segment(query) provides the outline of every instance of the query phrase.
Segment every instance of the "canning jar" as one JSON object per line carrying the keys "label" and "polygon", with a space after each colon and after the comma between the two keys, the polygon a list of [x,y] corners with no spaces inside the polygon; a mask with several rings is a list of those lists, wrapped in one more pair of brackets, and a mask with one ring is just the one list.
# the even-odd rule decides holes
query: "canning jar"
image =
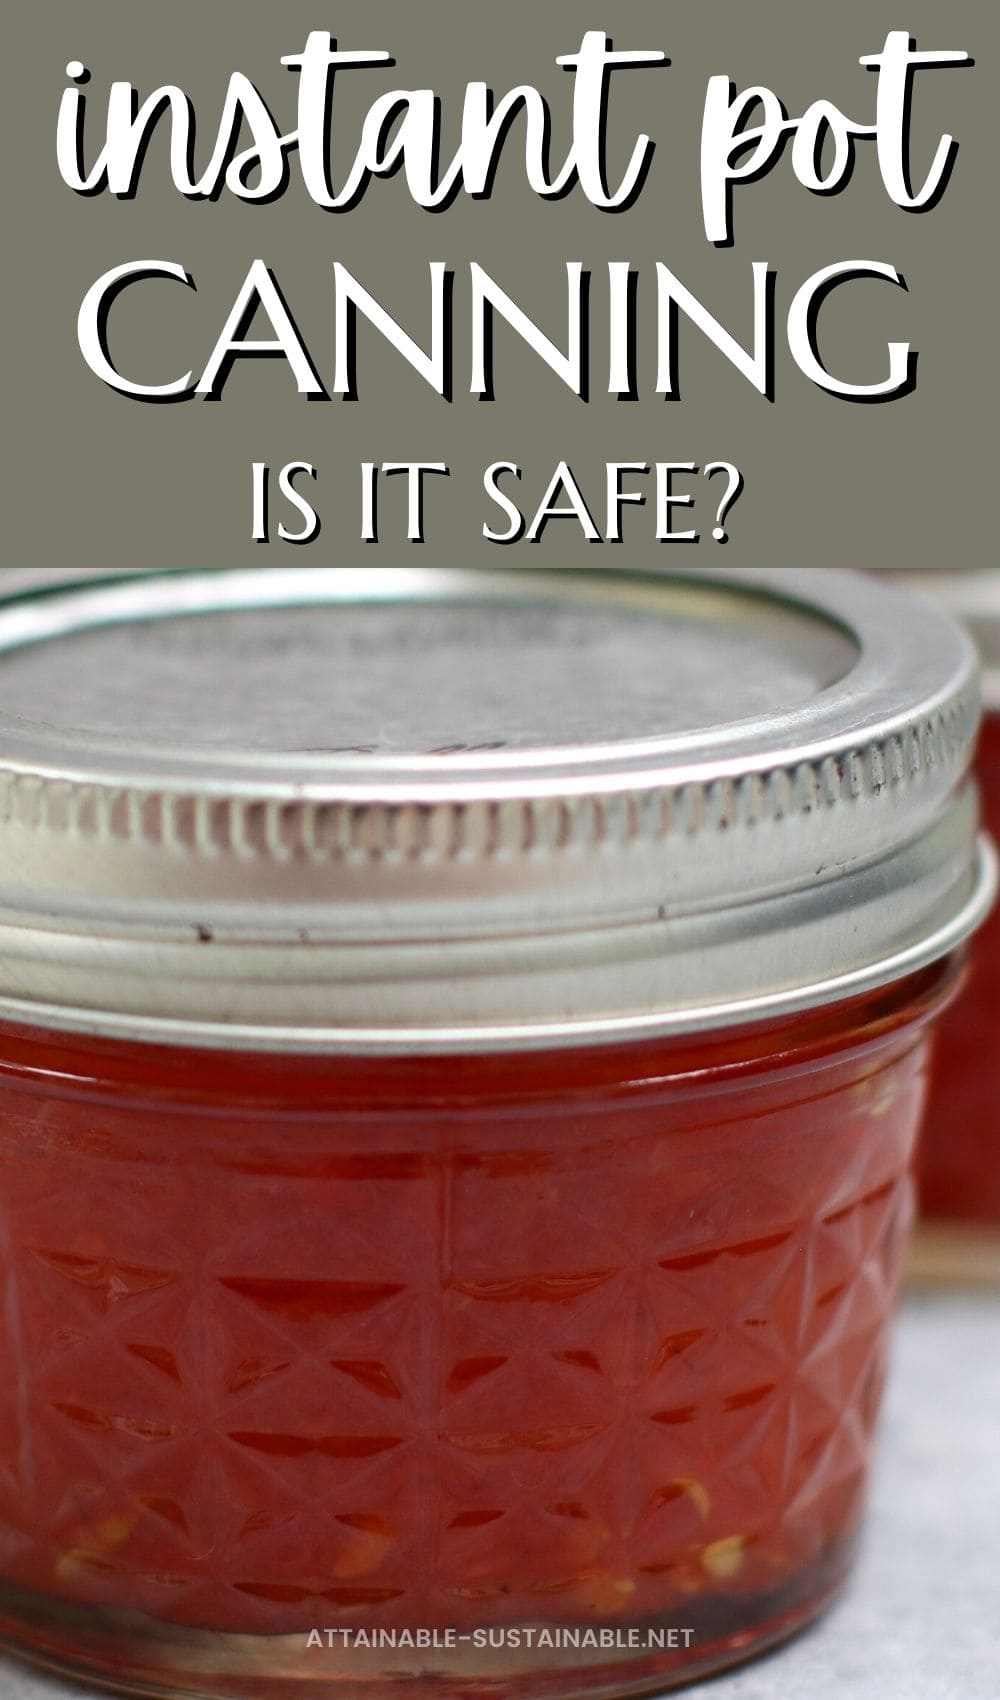
{"label": "canning jar", "polygon": [[7,1646],[56,1668],[143,1693],[270,1699],[394,1691],[563,1697],[634,1692],[713,1670],[773,1643],[813,1616],[844,1580],[857,1536],[911,1200],[911,1172],[932,1028],[992,894],[993,868],[966,773],[978,716],[973,647],[948,619],[860,576],[819,571],[254,569],[142,576],[10,596],[0,607],[0,1187],[4,1377],[0,1398],[0,1633]]}
{"label": "canning jar", "polygon": [[[986,1274],[1000,1280],[1000,1044],[1000,919],[994,914],[977,940],[964,993],[943,1018],[935,1047],[935,1060],[920,1163],[920,1202],[927,1229],[921,1240],[920,1268],[948,1275]],[[1000,567],[973,571],[925,571],[908,575],[905,582],[965,622],[979,646],[983,664],[984,719],[975,766],[986,824],[994,834],[1000,833]]]}

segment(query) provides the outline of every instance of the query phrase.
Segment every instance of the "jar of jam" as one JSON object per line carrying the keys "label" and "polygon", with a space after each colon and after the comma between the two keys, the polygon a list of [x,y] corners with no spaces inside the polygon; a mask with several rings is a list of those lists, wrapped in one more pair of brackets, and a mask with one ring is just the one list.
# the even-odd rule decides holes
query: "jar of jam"
{"label": "jar of jam", "polygon": [[[997,1139],[1000,1105],[1000,920],[994,913],[977,941],[964,994],[945,1015],[935,1044],[935,1060],[920,1163],[920,1197],[923,1220],[914,1260],[917,1273],[932,1277],[1000,1281],[1000,1150]],[[1000,834],[1000,567],[973,571],[926,571],[909,573],[902,581],[966,623],[980,649],[983,665],[984,716],[976,769],[985,820],[993,834]]]}
{"label": "jar of jam", "polygon": [[967,772],[979,711],[972,644],[941,614],[861,576],[805,571],[253,569],[37,584],[0,602],[0,1328],[0,1637],[26,1657],[133,1692],[269,1700],[356,1692],[568,1697],[636,1692],[714,1670],[778,1641],[819,1611],[846,1576],[858,1532],[906,1231],[930,1034],[995,884]]}

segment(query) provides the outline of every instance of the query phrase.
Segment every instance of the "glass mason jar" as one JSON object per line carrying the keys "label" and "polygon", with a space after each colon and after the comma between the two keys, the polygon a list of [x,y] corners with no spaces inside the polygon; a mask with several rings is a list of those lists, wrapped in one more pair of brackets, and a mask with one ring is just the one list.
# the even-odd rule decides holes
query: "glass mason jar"
{"label": "glass mason jar", "polygon": [[310,569],[161,574],[11,597],[0,608],[0,1219],[6,1376],[0,1396],[0,1636],[30,1658],[142,1693],[259,1698],[399,1690],[563,1697],[634,1692],[714,1670],[775,1642],[815,1614],[845,1578],[859,1525],[906,1229],[930,1035],[994,885],[966,772],[977,720],[974,651],[955,626],[896,592],[843,573]]}
{"label": "glass mason jar", "polygon": [[[1000,1103],[1000,918],[994,913],[977,941],[965,990],[942,1022],[937,1042],[920,1168],[920,1205],[929,1227],[923,1254],[925,1267],[958,1273],[989,1269],[1000,1280],[1000,1149],[997,1138]],[[982,653],[985,715],[977,755],[976,772],[985,820],[992,833],[1000,835],[1000,567],[975,571],[914,572],[907,581],[966,623]],[[939,1238],[939,1229],[957,1230],[952,1237]]]}

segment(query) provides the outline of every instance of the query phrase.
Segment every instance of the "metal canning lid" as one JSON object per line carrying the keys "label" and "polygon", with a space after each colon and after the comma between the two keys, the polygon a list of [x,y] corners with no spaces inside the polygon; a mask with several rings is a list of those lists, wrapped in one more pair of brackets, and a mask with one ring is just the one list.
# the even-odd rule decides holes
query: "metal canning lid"
{"label": "metal canning lid", "polygon": [[982,661],[982,694],[985,707],[992,712],[1000,711],[1000,567],[984,567],[977,569],[896,569],[897,582],[932,600],[967,626],[974,636]]}
{"label": "metal canning lid", "polygon": [[888,983],[947,954],[976,928],[994,895],[993,855],[980,840],[968,765],[978,717],[975,650],[961,630],[932,607],[861,575],[809,570],[255,568],[137,573],[70,584],[53,568],[0,599],[0,1019],[168,1042],[306,1051],[442,1052],[587,1042],[706,1029],[811,1007]]}

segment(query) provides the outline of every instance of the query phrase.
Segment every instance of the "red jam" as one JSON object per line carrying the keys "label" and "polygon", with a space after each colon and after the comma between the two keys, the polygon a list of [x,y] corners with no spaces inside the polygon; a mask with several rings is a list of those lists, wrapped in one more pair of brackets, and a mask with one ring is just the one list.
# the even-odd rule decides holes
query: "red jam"
{"label": "red jam", "polygon": [[[967,990],[955,1007],[944,1016],[940,1031],[923,1147],[921,1189],[923,1210],[927,1216],[1000,1227],[1000,1050],[1000,911],[995,911],[975,944]],[[993,713],[984,723],[977,769],[986,823],[995,837],[1000,836],[1000,713]]]}
{"label": "red jam", "polygon": [[[162,1692],[274,1697],[359,1676],[372,1693],[388,1663],[308,1645],[309,1630],[530,1625],[638,1628],[637,1650],[560,1653],[459,1650],[407,1656],[394,1674],[432,1673],[460,1687],[530,1669],[533,1694],[611,1692],[708,1670],[780,1637],[815,1612],[844,1576],[860,1519],[892,1306],[911,1209],[911,1160],[924,1090],[928,1024],[953,971],[941,964],[894,988],[780,1024],[656,1043],[486,1057],[361,1060],[230,1055],[115,1044],[8,1029],[0,1037],[5,1374],[0,1395],[0,1625],[8,1642],[58,1667]],[[651,1626],[674,1626],[690,1639],[649,1652]]]}

